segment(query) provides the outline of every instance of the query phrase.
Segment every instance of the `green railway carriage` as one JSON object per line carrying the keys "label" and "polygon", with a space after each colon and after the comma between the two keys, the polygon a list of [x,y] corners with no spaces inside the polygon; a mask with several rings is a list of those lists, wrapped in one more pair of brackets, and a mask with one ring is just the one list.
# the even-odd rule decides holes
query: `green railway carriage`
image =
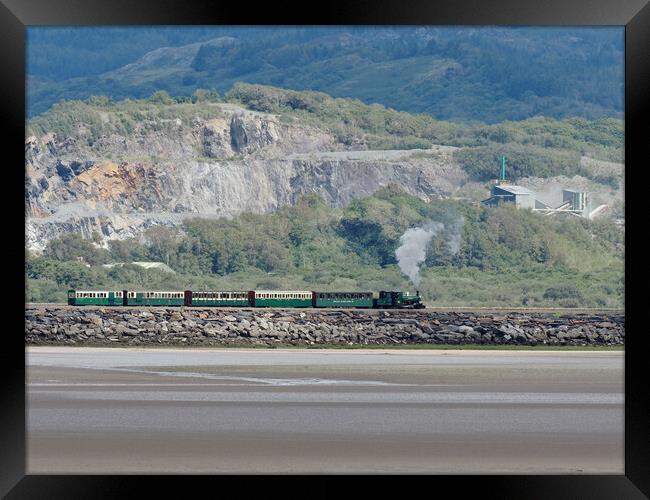
{"label": "green railway carriage", "polygon": [[252,307],[271,307],[290,308],[311,307],[312,303],[313,291],[249,291],[249,300]]}
{"label": "green railway carriage", "polygon": [[185,293],[181,291],[125,291],[126,295],[126,305],[145,306],[181,306],[185,304]]}
{"label": "green railway carriage", "polygon": [[68,305],[107,305],[105,306],[123,305],[123,291],[91,291],[69,290],[68,293]]}
{"label": "green railway carriage", "polygon": [[195,307],[210,306],[229,306],[246,307],[250,306],[249,299],[249,291],[222,291],[218,292],[204,291],[197,292],[191,291],[191,305]]}
{"label": "green railway carriage", "polygon": [[313,292],[313,307],[338,308],[373,308],[373,292]]}

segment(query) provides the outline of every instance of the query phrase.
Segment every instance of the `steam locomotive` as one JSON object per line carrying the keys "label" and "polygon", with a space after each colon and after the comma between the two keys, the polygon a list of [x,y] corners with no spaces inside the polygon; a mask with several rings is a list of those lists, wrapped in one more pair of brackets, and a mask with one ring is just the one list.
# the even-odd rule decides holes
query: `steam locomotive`
{"label": "steam locomotive", "polygon": [[229,291],[131,291],[127,290],[109,291],[94,291],[68,290],[68,304],[76,306],[89,305],[122,306],[177,306],[200,307],[246,307],[263,308],[267,307],[286,308],[355,308],[378,309],[420,309],[426,307],[422,304],[419,291],[414,295],[400,291],[358,292],[285,291],[269,290]]}

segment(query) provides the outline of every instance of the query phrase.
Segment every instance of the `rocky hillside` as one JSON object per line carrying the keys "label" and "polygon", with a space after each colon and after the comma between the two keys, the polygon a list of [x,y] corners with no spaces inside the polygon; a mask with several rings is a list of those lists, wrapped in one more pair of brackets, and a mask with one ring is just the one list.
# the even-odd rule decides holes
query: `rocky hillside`
{"label": "rocky hillside", "polygon": [[539,118],[489,125],[439,121],[426,114],[411,114],[350,99],[337,99],[320,92],[299,92],[267,86],[240,84],[223,98],[210,91],[197,91],[191,96],[171,98],[166,92],[157,92],[145,100],[113,101],[106,97],[92,97],[85,101],[63,101],[28,122],[25,147],[26,181],[27,248],[40,252],[52,238],[71,231],[89,238],[96,232],[99,243],[138,236],[153,225],[179,226],[185,217],[231,217],[243,212],[268,213],[294,203],[301,195],[316,193],[331,207],[343,207],[355,199],[369,196],[390,183],[425,201],[454,197],[482,200],[488,196],[487,182],[498,175],[502,155],[507,155],[509,179],[540,191],[540,198],[547,203],[564,188],[583,189],[592,193],[593,203],[611,205],[610,217],[623,218],[623,122],[610,118],[596,120]]}
{"label": "rocky hillside", "polygon": [[26,184],[27,246],[32,250],[42,250],[50,239],[67,232],[77,232],[89,237],[96,231],[105,240],[132,237],[154,224],[176,225],[186,216],[230,216],[246,211],[265,213],[294,202],[301,193],[320,193],[331,206],[343,206],[356,198],[369,195],[390,183],[396,183],[409,193],[425,199],[452,196],[467,180],[467,175],[452,160],[453,146],[438,146],[425,150],[352,151],[357,145],[344,145],[327,129],[297,121],[287,122],[275,114],[252,111],[236,104],[207,102],[200,104],[170,104],[156,108],[152,105],[144,105],[132,114],[138,118],[129,122],[122,108],[97,108],[79,103],[64,103],[68,114],[59,109],[51,111],[70,117],[53,125],[45,116],[32,121],[25,145],[26,163]]}

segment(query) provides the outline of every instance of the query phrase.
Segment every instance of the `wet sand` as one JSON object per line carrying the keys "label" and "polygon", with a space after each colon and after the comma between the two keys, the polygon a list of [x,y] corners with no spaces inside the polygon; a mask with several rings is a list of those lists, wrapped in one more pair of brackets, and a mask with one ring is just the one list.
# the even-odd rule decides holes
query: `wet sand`
{"label": "wet sand", "polygon": [[623,473],[623,352],[399,351],[168,349],[29,348],[28,353],[28,473],[287,473],[543,473]]}

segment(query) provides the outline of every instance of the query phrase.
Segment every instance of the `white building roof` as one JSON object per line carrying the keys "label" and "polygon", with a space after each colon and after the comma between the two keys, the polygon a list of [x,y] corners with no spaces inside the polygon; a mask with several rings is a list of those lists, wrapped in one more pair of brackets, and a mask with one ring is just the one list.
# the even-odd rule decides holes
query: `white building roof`
{"label": "white building roof", "polygon": [[517,195],[533,195],[534,193],[528,189],[521,186],[511,185],[499,185],[494,188],[498,189]]}

